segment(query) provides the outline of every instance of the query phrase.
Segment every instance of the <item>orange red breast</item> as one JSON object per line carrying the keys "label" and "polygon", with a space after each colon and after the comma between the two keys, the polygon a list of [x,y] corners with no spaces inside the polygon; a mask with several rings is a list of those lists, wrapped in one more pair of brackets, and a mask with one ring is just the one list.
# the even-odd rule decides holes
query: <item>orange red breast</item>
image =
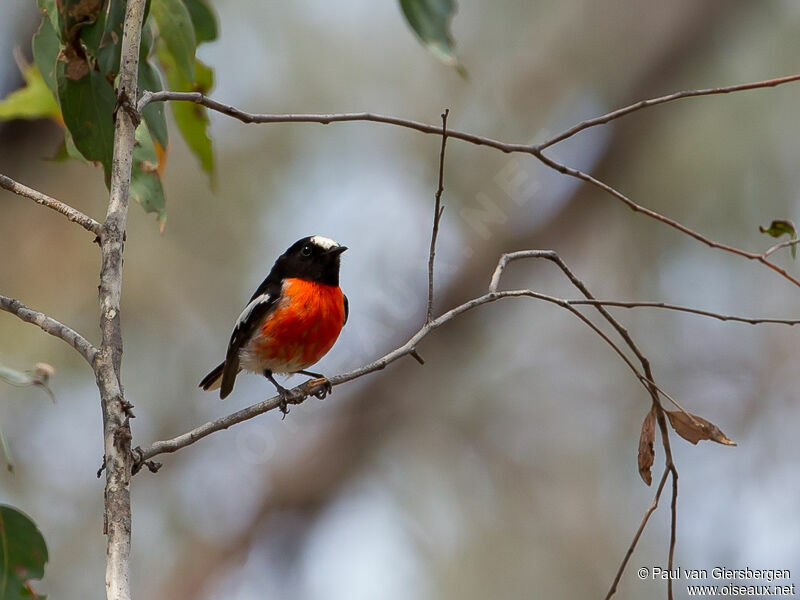
{"label": "orange red breast", "polygon": [[265,369],[281,373],[303,370],[319,361],[333,347],[345,322],[345,309],[343,293],[339,287],[288,277],[284,281],[280,301],[261,326],[248,349]]}

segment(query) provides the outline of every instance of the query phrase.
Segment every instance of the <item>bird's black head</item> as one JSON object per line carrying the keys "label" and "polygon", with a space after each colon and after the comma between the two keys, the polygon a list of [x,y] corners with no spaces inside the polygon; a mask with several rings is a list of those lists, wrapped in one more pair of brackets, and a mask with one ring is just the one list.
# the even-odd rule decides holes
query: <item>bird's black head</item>
{"label": "bird's black head", "polygon": [[285,253],[278,258],[273,269],[274,274],[282,278],[297,278],[330,285],[338,286],[339,282],[340,256],[347,248],[328,238],[317,235],[307,237],[299,240],[289,247]]}

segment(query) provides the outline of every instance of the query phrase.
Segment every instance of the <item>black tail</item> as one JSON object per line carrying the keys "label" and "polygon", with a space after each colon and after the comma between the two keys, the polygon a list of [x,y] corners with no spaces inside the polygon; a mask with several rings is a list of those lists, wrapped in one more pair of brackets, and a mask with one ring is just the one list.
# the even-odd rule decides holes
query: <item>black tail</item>
{"label": "black tail", "polygon": [[199,385],[199,387],[206,391],[210,391],[216,389],[220,384],[225,365],[224,361],[203,378]]}

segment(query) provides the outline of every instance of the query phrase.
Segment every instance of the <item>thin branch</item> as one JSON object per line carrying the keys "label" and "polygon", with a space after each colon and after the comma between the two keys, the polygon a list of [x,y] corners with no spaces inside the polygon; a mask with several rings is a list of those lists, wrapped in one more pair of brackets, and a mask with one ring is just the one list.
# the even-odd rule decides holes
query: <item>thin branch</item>
{"label": "thin branch", "polygon": [[[500,259],[491,279],[489,289],[496,291],[503,272],[507,265],[512,261],[529,258],[540,258],[548,260],[556,264],[565,274],[571,282],[587,299],[592,301],[596,300],[587,287],[569,268],[556,252],[551,250],[528,250],[504,254]],[[658,396],[660,389],[655,383],[651,371],[649,361],[635,343],[627,330],[600,304],[592,303],[603,317],[615,329],[639,360],[645,373],[645,377],[640,377],[651,393],[654,403],[660,406]],[[668,394],[664,393],[679,408],[683,410]]]}
{"label": "thin branch", "polygon": [[24,185],[0,173],[0,187],[20,196],[30,199],[38,204],[50,208],[63,215],[70,221],[76,223],[95,235],[99,235],[101,226],[98,222],[79,211],[62,202]]}
{"label": "thin branch", "polygon": [[[187,101],[200,104],[212,110],[222,113],[246,123],[266,123],[301,122],[327,124],[335,122],[362,121],[369,121],[395,125],[412,129],[428,134],[440,135],[442,131],[439,127],[416,121],[366,112],[330,114],[269,114],[251,113],[223,103],[196,92],[161,91],[157,92],[145,91],[136,107],[140,114],[146,106],[152,102],[175,101]],[[800,80],[800,73],[780,78],[720,88],[702,89],[676,92],[667,96],[646,100],[578,124],[572,128],[540,144],[528,144],[508,143],[487,137],[454,130],[448,131],[448,136],[478,145],[490,146],[506,153],[520,153],[535,154],[587,128],[602,124],[644,108],[684,98],[717,94],[771,87]]]}
{"label": "thin branch", "polygon": [[638,102],[623,108],[618,109],[601,116],[581,122],[539,144],[538,149],[542,150],[569,138],[580,132],[589,128],[604,124],[634,112],[650,107],[681,99],[702,96],[716,95],[749,90],[773,87],[800,80],[800,73],[789,76],[761,81],[722,87],[681,91],[667,95]]}
{"label": "thin branch", "polygon": [[[668,556],[668,568],[671,573],[674,566],[674,555],[677,537],[677,510],[678,488],[678,472],[673,464],[670,473],[671,471],[672,487],[671,512],[670,521],[670,540]],[[668,578],[668,599],[673,600],[673,583],[672,578]]]}
{"label": "thin branch", "polygon": [[782,276],[795,285],[800,287],[800,281],[785,270],[758,253],[748,252],[732,246],[712,240],[696,231],[676,221],[657,212],[638,204],[611,186],[582,171],[568,167],[548,157],[537,151],[536,155],[543,163],[560,172],[571,177],[582,180],[600,189],[621,201],[635,212],[639,212],[665,224],[701,242],[710,247],[722,250],[752,260],[758,261]]}
{"label": "thin branch", "polygon": [[645,512],[643,517],[620,565],[610,588],[605,598],[608,600],[616,593],[618,585],[628,563],[634,552],[640,538],[650,517],[657,507],[670,470],[665,468],[658,486],[653,500],[651,504]]}
{"label": "thin branch", "polygon": [[[251,113],[215,100],[197,92],[183,92],[165,91],[155,92],[145,91],[139,101],[137,107],[139,114],[149,103],[163,101],[187,101],[199,104],[248,124],[289,123],[315,123],[327,125],[331,123],[363,121],[380,123],[403,127],[424,133],[442,136],[442,127],[412,120],[366,112],[330,114],[285,114]],[[447,135],[476,145],[487,146],[497,149],[505,153],[522,153],[533,154],[536,146],[526,144],[508,143],[486,137],[449,129]]]}
{"label": "thin branch", "polygon": [[633,308],[657,308],[699,315],[708,317],[723,321],[728,321],[745,323],[754,325],[763,324],[781,324],[791,326],[800,325],[800,319],[756,318],[738,316],[719,313],[697,309],[690,307],[660,302],[630,301],[596,300],[578,299],[566,301],[572,305],[598,305],[610,307]]}
{"label": "thin branch", "polygon": [[[670,448],[669,434],[669,430],[664,410],[661,409],[657,411],[657,420],[661,434],[663,445],[665,449],[665,468],[671,473],[672,485],[671,515],[670,518],[670,540],[668,556],[668,569],[672,572],[674,561],[674,554],[677,537],[677,509],[678,487],[678,473],[673,460]],[[669,578],[667,584],[668,600],[673,600],[673,587],[671,578]]]}
{"label": "thin branch", "polygon": [[[762,255],[746,251],[713,240],[653,210],[636,203],[614,188],[583,172],[563,165],[543,154],[542,150],[557,142],[552,139],[538,145],[508,143],[487,137],[449,129],[446,136],[477,145],[491,147],[506,153],[523,153],[532,155],[549,167],[564,174],[584,181],[608,193],[632,209],[678,230],[709,246],[753,260],[758,261],[799,287],[800,281]],[[198,92],[179,92],[169,91],[153,92],[145,91],[137,106],[139,114],[150,102],[165,101],[186,101],[196,103],[246,123],[326,123],[363,121],[382,123],[411,129],[427,134],[442,135],[440,127],[416,121],[372,113],[304,114],[268,114],[250,113],[210,98]],[[800,74],[786,77],[724,88],[686,91],[647,101],[641,106],[637,104],[609,114],[616,118],[640,109],[677,99],[776,86],[800,79]],[[608,115],[597,119],[605,119]]]}
{"label": "thin branch", "polygon": [[767,249],[764,253],[761,254],[761,257],[765,259],[770,255],[775,252],[783,248],[788,247],[793,247],[800,243],[800,239],[790,239],[776,244]]}
{"label": "thin branch", "polygon": [[433,317],[434,283],[434,266],[436,243],[440,221],[444,208],[441,204],[441,198],[444,188],[443,184],[445,155],[447,136],[447,121],[449,114],[449,109],[445,109],[441,116],[442,120],[442,139],[439,159],[438,182],[438,186],[435,196],[435,200],[433,222],[428,264],[428,296],[426,322],[430,322]]}
{"label": "thin branch", "polygon": [[[593,303],[601,314],[615,329],[638,358],[644,371],[644,376],[638,375],[638,371],[634,370],[650,394],[661,433],[662,444],[665,454],[665,473],[671,473],[673,485],[671,533],[669,557],[669,567],[671,570],[676,540],[677,496],[677,470],[674,463],[664,409],[660,403],[659,392],[668,399],[694,422],[699,425],[695,418],[656,384],[649,361],[637,346],[628,332],[601,304]],[[507,254],[502,256],[492,277],[490,289],[497,289],[503,271],[509,262],[526,258],[543,258],[555,263],[567,276],[576,288],[580,290],[588,300],[597,301],[586,286],[567,266],[557,253],[553,251],[530,250]],[[608,597],[612,595],[643,529],[654,507],[645,516],[632,544],[622,562],[617,576]],[[654,501],[656,505],[666,478],[662,477],[662,481]],[[670,580],[667,587],[669,600],[673,598],[672,584]]]}
{"label": "thin branch", "polygon": [[[568,304],[562,299],[525,289],[507,291],[491,292],[463,303],[422,326],[407,342],[376,360],[353,370],[327,379],[332,386],[337,386],[382,369],[401,358],[414,353],[417,346],[428,334],[462,314],[477,307],[503,299],[519,297],[529,297],[558,305],[572,313],[589,327],[609,345],[622,359],[641,382],[646,383],[646,379],[611,339],[578,310]],[[280,405],[280,396],[275,396],[234,413],[207,423],[169,440],[156,442],[145,448],[137,448],[134,452],[136,458],[135,471],[139,468],[144,462],[160,454],[173,452],[190,445],[211,434],[274,409]],[[314,395],[318,389],[318,380],[311,380],[292,389],[293,403],[299,403],[309,396]]]}
{"label": "thin branch", "polygon": [[89,364],[93,365],[98,350],[80,334],[71,328],[41,312],[29,308],[17,300],[0,295],[0,309],[15,315],[22,320],[37,326],[47,333],[64,341],[78,351]]}

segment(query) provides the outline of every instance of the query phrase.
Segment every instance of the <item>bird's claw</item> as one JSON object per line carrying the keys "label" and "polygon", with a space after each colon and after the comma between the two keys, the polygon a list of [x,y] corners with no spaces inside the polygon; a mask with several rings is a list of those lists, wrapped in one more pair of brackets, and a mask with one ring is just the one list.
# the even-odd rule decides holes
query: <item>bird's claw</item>
{"label": "bird's claw", "polygon": [[303,391],[299,392],[281,387],[278,387],[278,407],[283,415],[282,420],[289,412],[288,404],[299,404],[308,396],[313,396],[321,400],[327,397],[332,391],[332,384],[324,377],[307,380]]}
{"label": "bird's claw", "polygon": [[286,416],[289,413],[288,404],[292,399],[290,392],[284,388],[279,388],[278,390],[279,394],[278,407],[282,415],[282,421]]}
{"label": "bird's claw", "polygon": [[328,379],[324,377],[313,379],[306,382],[310,389],[312,395],[321,400],[325,399],[328,394],[332,393],[332,386]]}

